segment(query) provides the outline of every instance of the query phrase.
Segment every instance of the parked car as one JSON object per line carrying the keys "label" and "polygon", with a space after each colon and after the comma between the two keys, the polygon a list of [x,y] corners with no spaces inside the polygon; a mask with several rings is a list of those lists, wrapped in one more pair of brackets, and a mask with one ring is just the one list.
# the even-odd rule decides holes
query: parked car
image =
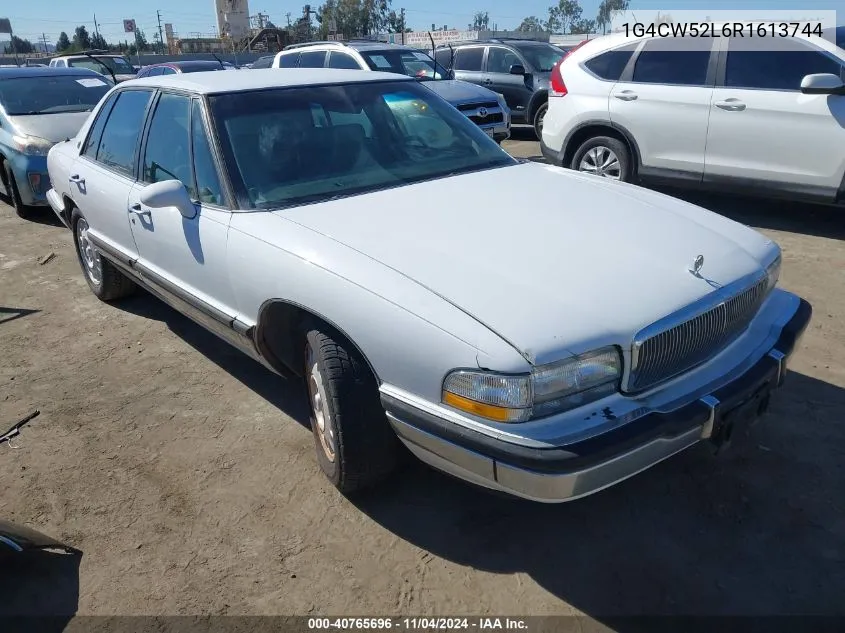
{"label": "parked car", "polygon": [[148,77],[162,75],[202,72],[230,70],[222,62],[210,60],[193,60],[189,61],[183,61],[167,62],[145,66],[139,71],[136,78]]}
{"label": "parked car", "polygon": [[538,140],[541,136],[545,114],[547,110],[549,78],[552,69],[565,53],[561,48],[548,43],[528,40],[500,38],[459,43],[455,45],[444,45],[437,48],[435,55],[438,62],[453,71],[457,79],[481,85],[503,95],[512,114],[512,122],[532,125]]}
{"label": "parked car", "polygon": [[499,143],[510,137],[510,113],[502,96],[485,88],[460,81],[455,81],[450,73],[425,53],[410,47],[369,41],[344,43],[329,41],[290,45],[277,54],[273,63],[273,68],[334,68],[397,73],[413,77],[423,82],[425,86],[444,98]]}
{"label": "parked car", "polygon": [[618,180],[633,181],[665,181],[687,186],[727,189],[830,203],[845,200],[845,155],[840,151],[845,141],[845,50],[820,37],[711,39],[629,38],[616,34],[592,40],[570,53],[552,73],[549,107],[541,146],[544,156],[552,163]]}
{"label": "parked car", "polygon": [[47,205],[45,194],[50,187],[47,168],[47,153],[54,143],[74,137],[95,106],[114,84],[110,80],[95,72],[81,68],[58,69],[38,67],[0,69],[0,180],[7,199],[20,217],[26,217],[31,207]]}
{"label": "parked car", "polygon": [[68,55],[59,56],[50,60],[49,66],[53,68],[82,68],[91,70],[109,77],[114,81],[118,83],[134,78],[138,71],[124,56],[103,50],[90,50]]}
{"label": "parked car", "polygon": [[266,56],[259,57],[256,61],[249,65],[249,69],[264,69],[271,68],[275,59],[275,55],[268,55]]}
{"label": "parked car", "polygon": [[303,377],[312,408],[311,422],[319,466],[337,488],[347,494],[375,484],[394,472],[403,444],[425,462],[471,482],[534,500],[563,501],[596,492],[705,439],[723,447],[764,411],[811,316],[809,303],[777,287],[781,263],[780,247],[750,228],[690,204],[638,187],[513,158],[457,111],[417,81],[397,74],[316,69],[159,77],[129,81],[112,89],[74,140],[56,145],[49,154],[50,204],[72,230],[84,278],[96,297],[109,302],[144,287],[279,374]]}

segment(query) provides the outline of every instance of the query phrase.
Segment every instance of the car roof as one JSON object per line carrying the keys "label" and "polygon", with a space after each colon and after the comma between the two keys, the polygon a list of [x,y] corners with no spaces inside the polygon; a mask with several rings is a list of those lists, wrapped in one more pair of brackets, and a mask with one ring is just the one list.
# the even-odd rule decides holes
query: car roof
{"label": "car roof", "polygon": [[168,67],[184,68],[205,67],[211,67],[220,68],[221,63],[215,60],[190,60],[186,61],[178,61],[162,62],[145,66],[143,68]]}
{"label": "car roof", "polygon": [[121,83],[120,87],[148,87],[181,89],[200,94],[210,94],[238,92],[269,88],[358,83],[366,83],[378,81],[414,81],[413,78],[393,73],[375,72],[363,73],[357,70],[313,68],[300,69],[260,69],[242,73],[228,72],[216,72],[167,75],[134,79]]}
{"label": "car roof", "polygon": [[413,51],[420,50],[411,46],[381,42],[357,42],[353,41],[349,42],[329,42],[316,42],[312,44],[303,44],[281,51],[281,55],[286,55],[315,49],[322,50],[333,50],[342,51],[346,48],[358,51],[387,51],[400,50]]}
{"label": "car roof", "polygon": [[0,68],[0,79],[5,78],[35,77],[44,76],[94,76],[100,79],[102,75],[92,70],[81,68],[65,68],[43,67],[20,67],[18,68]]}

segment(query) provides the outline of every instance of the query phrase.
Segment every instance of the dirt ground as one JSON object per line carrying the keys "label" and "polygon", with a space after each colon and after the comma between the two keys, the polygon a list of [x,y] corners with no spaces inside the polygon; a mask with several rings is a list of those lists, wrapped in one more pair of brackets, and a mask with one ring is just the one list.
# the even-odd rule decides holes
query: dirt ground
{"label": "dirt ground", "polygon": [[[759,229],[782,244],[785,256],[782,285],[812,302],[815,316],[791,367],[791,376],[747,447],[717,459],[695,448],[603,493],[569,504],[546,506],[492,496],[417,465],[375,495],[352,502],[339,495],[319,474],[299,385],[284,382],[145,293],[111,306],[100,302],[87,289],[74,254],[71,236],[48,212],[25,222],[0,203],[0,432],[35,408],[41,412],[10,446],[0,445],[0,516],[59,538],[85,552],[81,559],[53,556],[0,560],[0,613],[117,614],[585,614],[597,620],[619,614],[845,614],[845,214],[841,211],[742,198],[684,196]],[[537,144],[523,139],[506,145],[516,155],[538,156]],[[56,256],[42,266],[38,260],[51,252]]]}

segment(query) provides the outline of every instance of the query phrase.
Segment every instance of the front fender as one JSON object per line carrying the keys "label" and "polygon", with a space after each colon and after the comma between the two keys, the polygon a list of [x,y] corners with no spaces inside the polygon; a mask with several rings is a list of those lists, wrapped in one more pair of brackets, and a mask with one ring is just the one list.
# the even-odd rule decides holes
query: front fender
{"label": "front fender", "polygon": [[484,366],[503,371],[528,372],[530,365],[517,351],[489,329],[444,299],[396,271],[346,246],[271,212],[238,212],[233,215],[228,239],[227,258],[239,312],[238,319],[248,327],[256,324],[262,307],[269,300],[278,300],[299,306],[323,318],[345,334],[363,353],[380,382],[392,385],[433,402],[440,402],[442,381],[446,373],[455,368]]}

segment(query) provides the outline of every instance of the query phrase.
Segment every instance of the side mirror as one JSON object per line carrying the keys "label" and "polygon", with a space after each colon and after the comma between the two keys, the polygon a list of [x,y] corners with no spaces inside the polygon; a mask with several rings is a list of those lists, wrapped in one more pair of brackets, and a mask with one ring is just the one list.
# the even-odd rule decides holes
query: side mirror
{"label": "side mirror", "polygon": [[184,218],[191,219],[197,215],[196,207],[183,183],[178,180],[167,180],[147,185],[140,191],[140,202],[144,205],[153,208],[175,207]]}
{"label": "side mirror", "polygon": [[802,80],[801,85],[801,92],[804,94],[818,94],[845,95],[845,84],[837,75],[830,73],[807,74]]}
{"label": "side mirror", "polygon": [[526,71],[524,66],[520,64],[515,64],[510,66],[509,74],[514,75],[525,75]]}

